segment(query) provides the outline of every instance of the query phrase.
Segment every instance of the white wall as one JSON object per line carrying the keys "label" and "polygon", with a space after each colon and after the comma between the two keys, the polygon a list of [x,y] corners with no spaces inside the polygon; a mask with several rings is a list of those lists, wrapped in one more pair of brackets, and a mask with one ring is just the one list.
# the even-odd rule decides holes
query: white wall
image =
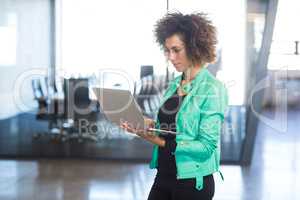
{"label": "white wall", "polygon": [[154,40],[153,29],[154,24],[166,11],[166,5],[165,1],[157,0],[152,1],[144,0],[133,0],[127,1],[113,0],[109,1],[87,0],[60,0],[57,7],[58,25],[57,29],[58,33],[57,46],[57,65],[58,69],[63,69],[66,74],[75,76],[79,75],[87,75],[95,73],[102,69],[120,69],[130,74],[134,79],[138,78],[141,65],[153,65],[157,74],[165,73],[166,62],[163,54]]}
{"label": "white wall", "polygon": [[[7,29],[15,30],[15,34],[11,37],[9,41],[5,43],[6,48],[10,49],[10,53],[14,55],[10,62],[0,62],[0,91],[1,95],[0,104],[0,118],[5,118],[17,113],[30,110],[34,104],[33,96],[31,86],[31,78],[36,75],[37,71],[34,72],[30,71],[34,68],[41,68],[44,72],[49,66],[49,59],[50,41],[49,37],[50,33],[49,24],[50,9],[49,0],[1,0],[0,3],[1,10],[0,31]],[[20,83],[15,94],[14,91],[15,87],[18,82]],[[17,98],[15,102],[14,98],[14,93]],[[24,81],[19,81],[24,77]]]}

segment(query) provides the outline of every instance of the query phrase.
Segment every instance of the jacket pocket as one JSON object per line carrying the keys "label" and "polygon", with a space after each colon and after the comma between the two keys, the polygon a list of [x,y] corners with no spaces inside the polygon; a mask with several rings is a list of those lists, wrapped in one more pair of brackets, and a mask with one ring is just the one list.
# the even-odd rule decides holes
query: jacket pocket
{"label": "jacket pocket", "polygon": [[200,166],[199,165],[192,161],[193,162],[186,162],[178,163],[177,170],[178,174],[182,176],[186,177],[186,175],[191,174],[193,174],[198,171],[198,167],[196,166]]}

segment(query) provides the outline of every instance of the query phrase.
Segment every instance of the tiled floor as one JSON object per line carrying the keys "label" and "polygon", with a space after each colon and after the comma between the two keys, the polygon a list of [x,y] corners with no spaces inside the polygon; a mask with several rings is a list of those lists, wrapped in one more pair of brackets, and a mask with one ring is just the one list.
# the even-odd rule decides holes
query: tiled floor
{"label": "tiled floor", "polygon": [[[143,163],[132,163],[92,160],[49,160],[44,159],[36,161],[20,161],[4,160],[0,161],[0,199],[7,200],[15,199],[26,200],[57,200],[61,199],[72,200],[139,200],[146,199],[148,193],[155,175],[155,171],[149,169],[147,164]],[[289,111],[288,116],[287,131],[282,133],[276,130],[282,121],[274,120],[268,124],[260,123],[252,165],[247,167],[223,165],[221,168],[225,178],[224,183],[219,176],[215,174],[216,187],[215,200],[300,200],[300,134],[298,130],[298,124],[300,120],[300,111]],[[271,112],[264,112],[265,115],[272,116]]]}

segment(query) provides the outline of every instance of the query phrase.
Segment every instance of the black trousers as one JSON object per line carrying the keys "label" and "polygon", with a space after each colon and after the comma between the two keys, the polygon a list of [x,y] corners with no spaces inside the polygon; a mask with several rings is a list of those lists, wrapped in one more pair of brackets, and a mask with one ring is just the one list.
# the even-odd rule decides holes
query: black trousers
{"label": "black trousers", "polygon": [[181,179],[177,180],[175,176],[163,176],[157,175],[148,197],[148,200],[212,200],[215,192],[215,184],[214,180],[213,175],[210,175],[203,177],[203,187],[200,191],[195,188],[196,180],[194,179]]}

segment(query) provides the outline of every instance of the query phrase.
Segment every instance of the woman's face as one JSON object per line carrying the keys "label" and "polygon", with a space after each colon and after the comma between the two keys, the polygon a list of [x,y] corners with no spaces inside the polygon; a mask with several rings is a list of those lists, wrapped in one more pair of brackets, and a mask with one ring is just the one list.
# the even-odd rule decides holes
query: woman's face
{"label": "woman's face", "polygon": [[178,72],[183,72],[187,70],[191,65],[192,64],[190,60],[187,55],[184,42],[183,42],[178,34],[175,34],[166,39],[164,47],[165,49],[165,54],[168,60],[170,60],[173,65]]}

